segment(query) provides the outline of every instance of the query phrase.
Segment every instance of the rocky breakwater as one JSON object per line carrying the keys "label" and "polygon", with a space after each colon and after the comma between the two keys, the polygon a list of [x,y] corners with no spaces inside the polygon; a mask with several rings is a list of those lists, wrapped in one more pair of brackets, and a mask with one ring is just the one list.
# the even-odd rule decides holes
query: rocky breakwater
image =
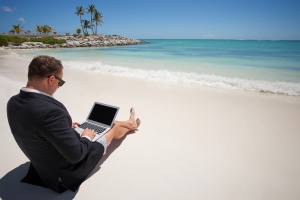
{"label": "rocky breakwater", "polygon": [[7,49],[25,49],[46,48],[66,48],[87,47],[91,47],[112,46],[134,45],[141,44],[146,44],[147,42],[141,40],[137,40],[120,36],[114,35],[112,36],[98,35],[96,36],[69,36],[53,37],[56,39],[65,40],[66,42],[67,43],[59,44],[45,44],[41,42],[25,42],[21,44],[10,44],[6,47],[3,48]]}

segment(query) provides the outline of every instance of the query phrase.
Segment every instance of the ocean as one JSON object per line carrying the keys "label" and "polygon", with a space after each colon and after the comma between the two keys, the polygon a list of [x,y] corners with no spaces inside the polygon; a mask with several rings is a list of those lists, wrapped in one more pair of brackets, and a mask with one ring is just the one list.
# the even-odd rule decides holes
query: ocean
{"label": "ocean", "polygon": [[17,54],[31,59],[37,55],[49,55],[62,60],[64,67],[95,71],[99,73],[109,74],[117,76],[132,77],[156,81],[189,84],[220,88],[262,92],[300,96],[300,41],[275,41],[243,40],[203,40],[199,39],[195,40],[191,39],[149,39],[147,44],[127,46],[104,47],[49,49],[28,50],[20,51]]}

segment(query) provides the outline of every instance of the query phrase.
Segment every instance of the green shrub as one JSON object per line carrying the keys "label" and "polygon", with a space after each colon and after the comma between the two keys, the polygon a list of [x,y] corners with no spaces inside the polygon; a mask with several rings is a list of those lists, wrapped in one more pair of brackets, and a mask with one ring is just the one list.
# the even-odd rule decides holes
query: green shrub
{"label": "green shrub", "polygon": [[52,44],[50,45],[57,44],[61,44],[66,43],[66,40],[51,38],[53,37],[48,37],[34,38],[30,38],[30,39],[18,37],[16,36],[0,35],[0,46],[8,46],[9,42],[10,43],[14,45],[19,45],[23,43],[24,42],[42,42],[44,44]]}
{"label": "green shrub", "polygon": [[25,38],[22,38],[15,36],[0,35],[0,46],[8,46],[9,43],[13,43],[14,45],[18,45],[23,43],[24,42],[29,41]]}
{"label": "green shrub", "polygon": [[7,37],[2,36],[1,34],[0,37],[0,46],[8,46],[8,41]]}
{"label": "green shrub", "polygon": [[44,37],[40,38],[32,38],[31,37],[30,42],[42,42],[44,44],[52,44],[50,45],[57,44],[61,44],[66,43],[66,40],[51,38],[53,37]]}
{"label": "green shrub", "polygon": [[8,41],[7,43],[6,39],[0,37],[0,47],[3,46],[8,46]]}

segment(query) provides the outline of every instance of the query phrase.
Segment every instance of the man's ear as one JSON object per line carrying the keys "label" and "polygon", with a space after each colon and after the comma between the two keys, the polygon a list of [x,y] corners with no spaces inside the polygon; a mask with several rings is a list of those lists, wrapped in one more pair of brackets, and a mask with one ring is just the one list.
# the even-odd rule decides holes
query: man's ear
{"label": "man's ear", "polygon": [[51,85],[53,84],[55,77],[54,76],[50,76],[48,79],[48,84]]}

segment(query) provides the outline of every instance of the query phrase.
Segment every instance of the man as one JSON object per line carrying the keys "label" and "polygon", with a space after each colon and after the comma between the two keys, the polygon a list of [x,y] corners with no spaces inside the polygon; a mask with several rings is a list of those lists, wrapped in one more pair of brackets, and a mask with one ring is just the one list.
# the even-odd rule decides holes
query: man
{"label": "man", "polygon": [[91,172],[101,158],[108,144],[114,139],[122,138],[125,134],[138,128],[140,124],[140,120],[135,118],[135,113],[133,107],[130,111],[130,118],[126,121],[116,122],[112,129],[106,135],[102,137],[96,142],[91,141],[95,136],[95,131],[88,129],[84,130],[81,136],[73,129],[78,123],[72,123],[72,119],[64,105],[52,97],[56,90],[64,84],[63,77],[63,67],[60,61],[52,57],[46,56],[38,56],[33,59],[30,64],[28,70],[28,81],[26,87],[21,89],[18,95],[11,97],[7,105],[7,111],[8,121],[13,135],[20,148],[29,159],[31,163],[28,174],[24,179],[29,179],[29,182],[39,183],[57,192],[61,192],[66,190],[66,188],[75,191]]}

